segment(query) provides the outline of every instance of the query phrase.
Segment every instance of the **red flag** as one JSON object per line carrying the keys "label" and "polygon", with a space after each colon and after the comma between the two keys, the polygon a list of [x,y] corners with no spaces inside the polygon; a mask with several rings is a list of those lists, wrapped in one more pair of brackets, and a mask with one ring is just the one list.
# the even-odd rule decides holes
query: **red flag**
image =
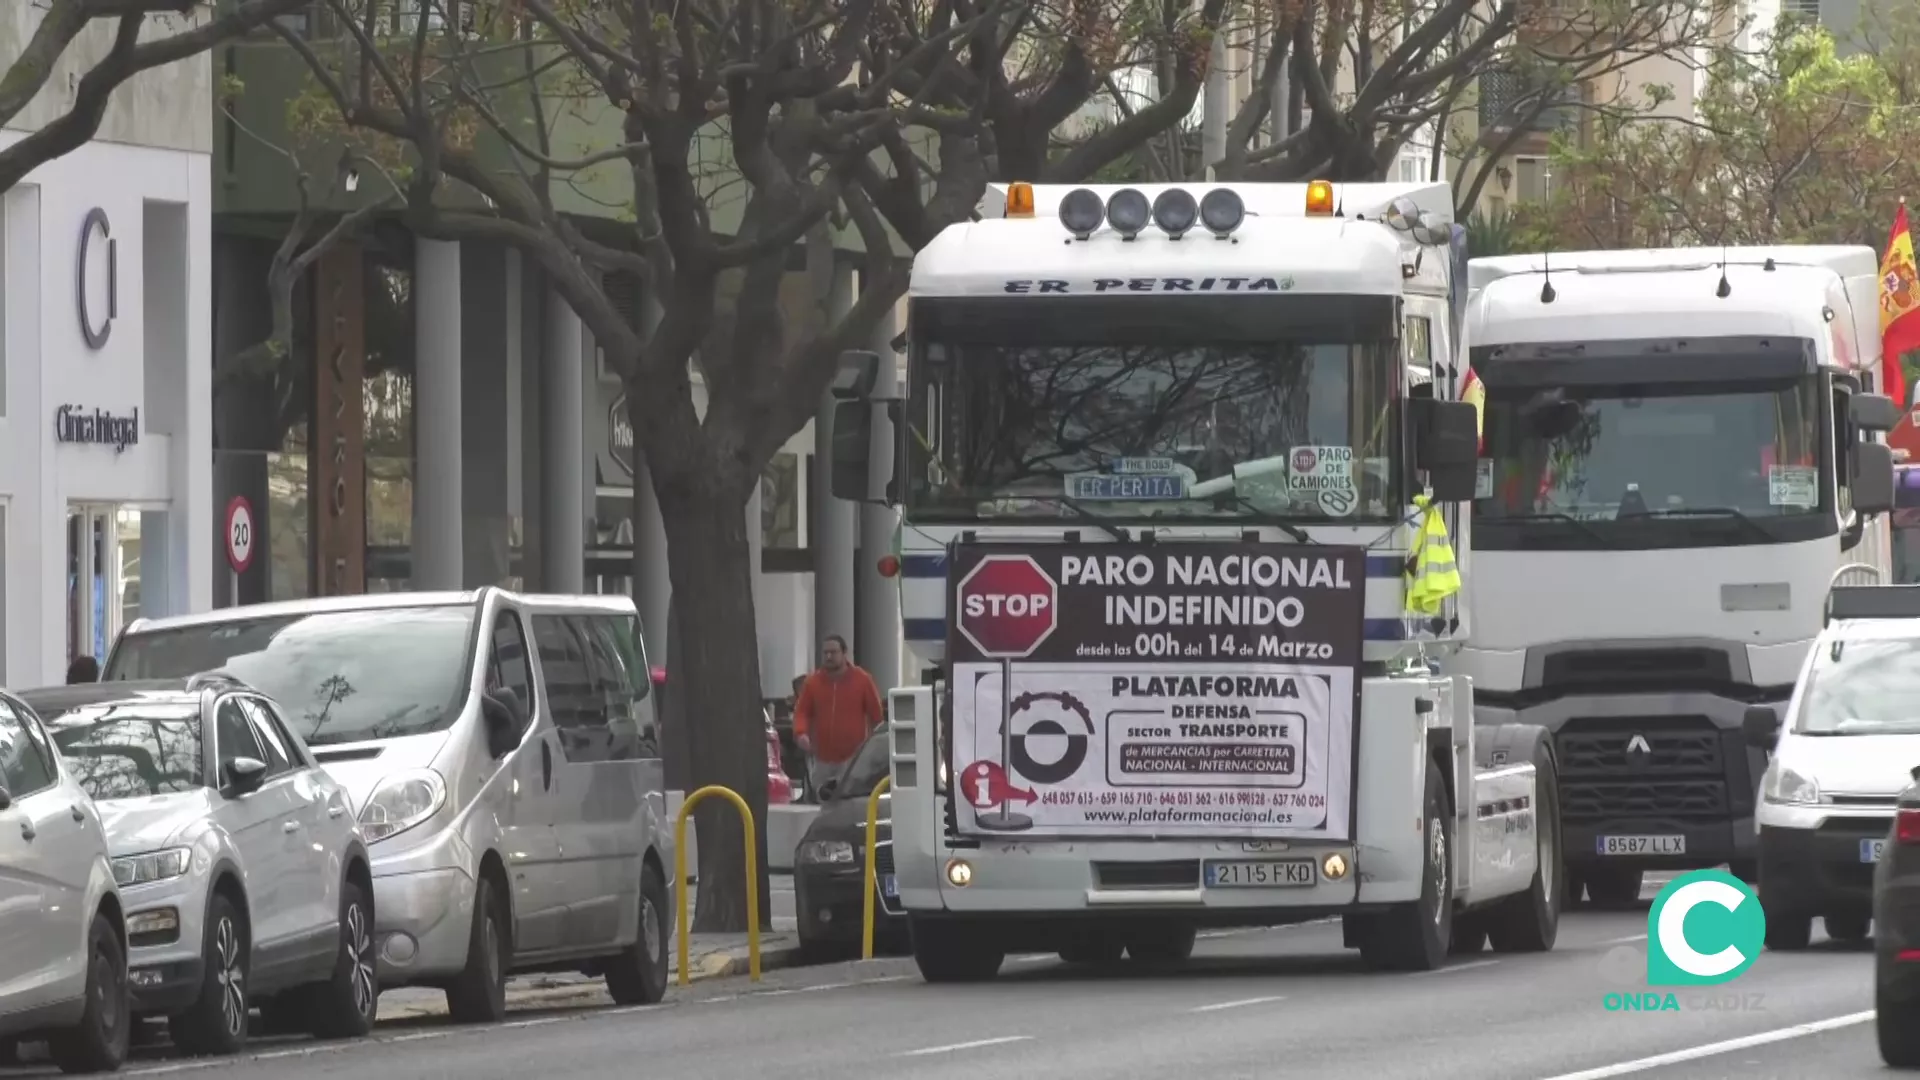
{"label": "red flag", "polygon": [[1882,380],[1885,393],[1903,408],[1906,402],[1905,378],[1901,363],[1901,354],[1920,348],[1920,270],[1916,269],[1915,251],[1903,198],[1890,234],[1888,246],[1881,266],[1880,317],[1882,336]]}

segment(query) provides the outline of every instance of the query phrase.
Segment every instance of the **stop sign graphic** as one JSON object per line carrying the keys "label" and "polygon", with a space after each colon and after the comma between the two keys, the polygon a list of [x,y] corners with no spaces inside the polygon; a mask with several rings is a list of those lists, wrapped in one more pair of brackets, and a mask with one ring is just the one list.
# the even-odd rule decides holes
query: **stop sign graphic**
{"label": "stop sign graphic", "polygon": [[1027,657],[1055,630],[1057,623],[1058,590],[1055,582],[1032,557],[1024,555],[992,555],[985,557],[960,580],[956,589],[959,611],[956,627],[983,656],[999,659]]}

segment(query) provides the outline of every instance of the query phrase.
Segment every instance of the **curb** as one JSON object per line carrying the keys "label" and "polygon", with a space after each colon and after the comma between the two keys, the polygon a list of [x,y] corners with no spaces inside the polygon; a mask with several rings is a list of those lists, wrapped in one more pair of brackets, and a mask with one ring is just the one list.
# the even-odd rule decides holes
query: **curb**
{"label": "curb", "polygon": [[[605,992],[604,982],[596,981],[561,987],[534,988],[507,992],[508,1007],[535,1005],[555,1006],[564,1003],[603,997]],[[690,958],[693,969],[688,976],[695,983],[713,979],[748,975],[750,970],[750,959],[746,954],[734,955],[729,952],[717,952]],[[762,949],[761,966],[764,972],[800,966],[801,950],[799,944],[784,944]],[[380,1020],[445,1016],[447,1011],[443,1003],[429,1006],[408,1006],[389,1014],[382,1013]],[[679,985],[677,976],[670,972],[669,989]]]}

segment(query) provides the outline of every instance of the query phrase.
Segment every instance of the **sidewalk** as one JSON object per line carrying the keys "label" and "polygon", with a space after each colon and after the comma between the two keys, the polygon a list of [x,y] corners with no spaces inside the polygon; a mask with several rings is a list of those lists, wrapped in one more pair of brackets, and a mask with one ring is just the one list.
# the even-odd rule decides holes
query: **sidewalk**
{"label": "sidewalk", "polygon": [[[512,977],[507,984],[508,1009],[565,1007],[605,998],[604,980],[572,971]],[[761,934],[761,958],[763,972],[799,965],[800,957],[790,875],[774,874],[771,878],[773,931]],[[695,933],[688,946],[691,981],[749,974],[748,935]],[[445,993],[431,988],[408,987],[382,992],[379,1003],[379,1019],[385,1021],[403,1018],[446,1015]],[[678,940],[669,941],[669,988],[678,984]],[[697,887],[689,892],[689,904],[697,902]],[[669,913],[670,928],[678,914]]]}

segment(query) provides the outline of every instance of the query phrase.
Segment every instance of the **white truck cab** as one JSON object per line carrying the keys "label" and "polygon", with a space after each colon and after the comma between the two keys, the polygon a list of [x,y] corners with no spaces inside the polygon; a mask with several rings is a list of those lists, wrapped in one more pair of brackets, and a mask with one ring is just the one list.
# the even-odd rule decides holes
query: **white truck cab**
{"label": "white truck cab", "polygon": [[[1407,619],[1407,577],[1426,493],[1449,519],[1472,491],[1475,411],[1459,399],[1455,302],[1462,248],[1446,185],[1313,184],[993,189],[978,221],[950,226],[914,260],[905,398],[874,403],[858,355],[837,390],[835,494],[902,505],[899,557],[905,631],[926,681],[891,694],[893,872],[881,888],[907,909],[920,971],[931,981],[991,977],[1011,949],[1055,950],[1070,961],[1181,960],[1202,926],[1265,925],[1339,913],[1349,945],[1378,967],[1434,968],[1454,949],[1552,947],[1561,894],[1551,749],[1537,728],[1475,729],[1469,680],[1434,673],[1427,657],[1455,649],[1468,630],[1458,601]],[[891,426],[896,465],[886,492],[868,489],[868,423]]]}
{"label": "white truck cab", "polygon": [[1913,783],[1913,769],[1920,764],[1920,717],[1912,706],[1920,696],[1920,586],[1835,587],[1827,604],[1828,621],[1809,653],[1782,722],[1774,712],[1759,705],[1748,710],[1748,741],[1772,755],[1761,782],[1757,813],[1761,900],[1766,916],[1768,948],[1798,950],[1809,945],[1812,919],[1822,917],[1829,937],[1839,941],[1864,941],[1871,921],[1873,873],[1885,849],[1901,793]]}
{"label": "white truck cab", "polygon": [[1833,585],[1884,580],[1890,549],[1884,512],[1891,506],[1891,456],[1879,438],[1898,416],[1891,401],[1873,392],[1880,362],[1876,257],[1868,247],[1784,247],[1552,253],[1473,260],[1467,325],[1472,395],[1484,399],[1481,477],[1472,511],[1473,637],[1445,666],[1473,679],[1480,722],[1535,724],[1553,733],[1572,890],[1605,905],[1637,901],[1645,869],[1731,865],[1749,881],[1757,874],[1753,814],[1765,756],[1740,736],[1749,709],[1784,709]]}

